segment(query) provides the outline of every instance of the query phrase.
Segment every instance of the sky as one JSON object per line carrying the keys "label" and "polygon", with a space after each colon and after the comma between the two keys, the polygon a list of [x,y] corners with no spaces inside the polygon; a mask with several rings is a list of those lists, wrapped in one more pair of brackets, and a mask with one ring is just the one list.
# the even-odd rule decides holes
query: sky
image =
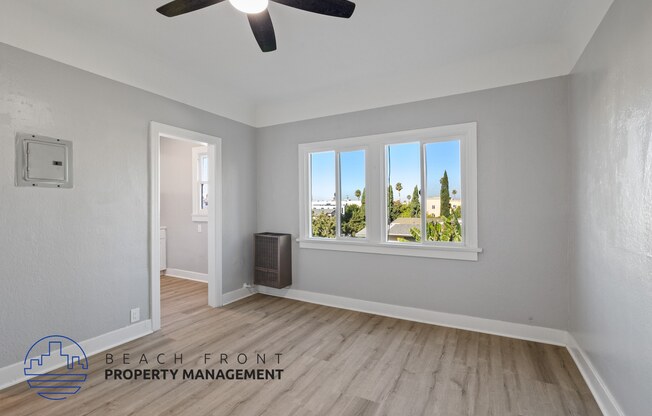
{"label": "sky", "polygon": [[[439,196],[440,190],[440,180],[445,169],[449,178],[449,190],[457,189],[459,195],[461,179],[460,174],[460,141],[448,141],[426,144],[426,153],[427,191],[428,196]],[[402,201],[407,201],[407,196],[412,194],[415,185],[420,185],[420,155],[419,148],[420,144],[416,142],[387,146],[387,158],[389,165],[390,182],[395,189],[396,182],[401,182],[403,189],[400,194]],[[312,153],[312,200],[332,200],[335,192],[335,152]],[[345,201],[348,197],[353,200],[357,199],[354,194],[356,189],[363,190],[365,185],[365,170],[364,166],[365,154],[363,150],[349,152],[341,152],[340,156],[342,197]],[[394,198],[399,199],[398,192],[394,189]]]}

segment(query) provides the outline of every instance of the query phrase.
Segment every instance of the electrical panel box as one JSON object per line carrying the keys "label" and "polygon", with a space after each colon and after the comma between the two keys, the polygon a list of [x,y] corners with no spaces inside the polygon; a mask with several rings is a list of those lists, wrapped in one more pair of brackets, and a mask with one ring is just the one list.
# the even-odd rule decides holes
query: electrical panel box
{"label": "electrical panel box", "polygon": [[16,138],[16,186],[72,188],[72,142],[53,138],[23,133],[17,133]]}

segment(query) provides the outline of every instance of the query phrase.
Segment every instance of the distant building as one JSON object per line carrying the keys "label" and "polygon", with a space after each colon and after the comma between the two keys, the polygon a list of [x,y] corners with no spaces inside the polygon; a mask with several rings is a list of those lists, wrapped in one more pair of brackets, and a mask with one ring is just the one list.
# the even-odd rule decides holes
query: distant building
{"label": "distant building", "polygon": [[[413,228],[421,229],[421,218],[398,218],[390,224],[388,228],[388,241],[397,241],[400,239],[404,239],[408,241],[415,241],[415,240],[410,231]],[[356,234],[356,237],[361,238],[366,238],[366,226]]]}
{"label": "distant building", "polygon": [[355,205],[359,207],[361,207],[362,204],[361,201],[353,200],[343,200],[341,203],[341,214],[344,214],[345,210],[346,210],[347,206],[351,205]]}
{"label": "distant building", "polygon": [[[314,215],[318,215],[323,213],[327,215],[331,216],[335,215],[336,209],[336,200],[323,200],[321,201],[313,201],[311,208]],[[347,206],[352,205],[362,206],[361,201],[347,200],[343,200],[341,203],[341,214],[344,214]]]}
{"label": "distant building", "polygon": [[[438,195],[437,197],[428,197],[427,202],[427,209],[426,211],[428,216],[432,216],[439,217],[441,214],[441,199]],[[457,207],[461,207],[461,199],[455,199],[451,198],[450,203],[453,210],[457,208]]]}
{"label": "distant building", "polygon": [[388,230],[388,241],[397,241],[400,239],[404,239],[410,241],[416,241],[412,235],[411,230],[413,228],[421,229],[421,218],[398,218],[390,224]]}
{"label": "distant building", "polygon": [[334,216],[336,211],[336,204],[334,200],[329,201],[313,201],[311,208],[313,215],[325,214],[329,216]]}

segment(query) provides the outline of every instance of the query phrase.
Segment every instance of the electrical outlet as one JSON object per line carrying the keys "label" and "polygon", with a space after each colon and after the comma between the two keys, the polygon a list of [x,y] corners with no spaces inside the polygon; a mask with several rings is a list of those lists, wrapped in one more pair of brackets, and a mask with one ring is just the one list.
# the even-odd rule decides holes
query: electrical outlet
{"label": "electrical outlet", "polygon": [[139,321],[140,319],[140,308],[133,308],[135,309],[131,309],[131,323],[134,323]]}

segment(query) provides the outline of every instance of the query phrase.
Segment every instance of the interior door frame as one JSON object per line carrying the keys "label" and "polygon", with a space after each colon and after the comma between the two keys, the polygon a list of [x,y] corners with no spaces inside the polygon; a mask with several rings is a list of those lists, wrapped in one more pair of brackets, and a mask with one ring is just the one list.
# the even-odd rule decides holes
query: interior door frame
{"label": "interior door frame", "polygon": [[209,175],[208,194],[212,196],[208,214],[208,303],[211,307],[219,307],[223,305],[222,288],[222,207],[223,203],[222,188],[222,138],[208,135],[152,121],[150,125],[150,173],[149,177],[150,201],[150,228],[149,232],[150,272],[150,316],[152,323],[152,328],[155,332],[161,328],[160,268],[160,141],[162,137],[185,141],[197,142],[208,145]]}

